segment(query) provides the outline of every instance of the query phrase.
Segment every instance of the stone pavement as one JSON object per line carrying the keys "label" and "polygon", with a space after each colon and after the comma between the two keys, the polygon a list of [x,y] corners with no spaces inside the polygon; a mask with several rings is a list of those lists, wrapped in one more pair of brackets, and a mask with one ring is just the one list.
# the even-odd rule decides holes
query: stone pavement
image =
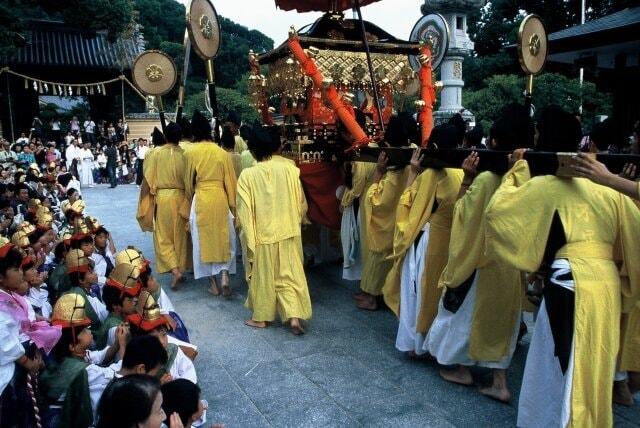
{"label": "stone pavement", "polygon": [[[227,427],[308,427],[387,426],[410,427],[515,426],[518,394],[527,346],[518,346],[508,377],[515,398],[510,405],[501,404],[477,394],[476,387],[455,386],[440,379],[437,364],[431,361],[410,359],[394,349],[397,321],[390,311],[367,312],[356,309],[351,298],[357,286],[341,280],[341,267],[335,264],[311,268],[307,272],[314,314],[305,336],[296,338],[280,325],[257,331],[243,326],[250,313],[243,305],[247,290],[242,273],[231,278],[236,297],[230,301],[208,295],[206,280],[186,282],[178,292],[170,291],[168,275],[160,275],[159,279],[188,327],[192,341],[200,347],[195,363],[203,396],[209,403],[208,422],[222,423]],[[133,185],[124,185],[112,190],[104,186],[82,190],[89,214],[98,217],[112,233],[119,249],[134,244],[153,260],[152,236],[141,232],[135,220],[138,189]],[[616,427],[640,426],[640,404],[630,408],[615,406]],[[473,374],[479,384],[490,382],[490,372],[476,369]]]}

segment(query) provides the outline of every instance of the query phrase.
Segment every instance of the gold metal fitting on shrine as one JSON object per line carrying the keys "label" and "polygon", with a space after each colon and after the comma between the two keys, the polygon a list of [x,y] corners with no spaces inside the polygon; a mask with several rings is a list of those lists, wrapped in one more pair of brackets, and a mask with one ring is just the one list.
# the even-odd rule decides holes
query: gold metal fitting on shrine
{"label": "gold metal fitting on shrine", "polygon": [[294,26],[292,25],[289,30],[288,35],[290,40],[292,40],[297,39],[298,35],[298,34]]}
{"label": "gold metal fitting on shrine", "polygon": [[317,47],[311,46],[307,49],[307,53],[310,58],[314,58],[317,57],[320,51]]}
{"label": "gold metal fitting on shrine", "polygon": [[431,56],[427,56],[427,55],[422,54],[418,56],[418,59],[422,66],[423,65],[427,65],[431,60]]}

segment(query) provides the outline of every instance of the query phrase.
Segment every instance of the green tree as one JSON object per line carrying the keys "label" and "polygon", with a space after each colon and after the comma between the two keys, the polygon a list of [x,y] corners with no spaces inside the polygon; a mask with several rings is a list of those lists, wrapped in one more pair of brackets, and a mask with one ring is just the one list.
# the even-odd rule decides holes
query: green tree
{"label": "green tree", "polygon": [[141,25],[141,30],[144,35],[147,49],[163,49],[163,44],[167,42],[182,44],[184,35],[186,15],[185,6],[175,0],[134,0],[134,5],[137,17],[137,23]]}
{"label": "green tree", "polygon": [[[578,113],[581,99],[583,107],[583,124],[588,130],[593,123],[596,115],[604,114],[609,115],[612,109],[610,94],[599,92],[594,84],[590,82],[584,82],[581,88],[579,79],[570,79],[560,74],[554,73],[543,73],[535,79],[532,103],[538,112],[547,105],[555,104],[570,112]],[[496,75],[485,80],[484,87],[477,90],[467,90],[463,92],[463,102],[476,116],[476,120],[481,123],[487,132],[490,128],[491,124],[499,115],[504,106],[511,103],[520,103],[524,102],[523,91],[525,84],[525,78],[517,75]]]}

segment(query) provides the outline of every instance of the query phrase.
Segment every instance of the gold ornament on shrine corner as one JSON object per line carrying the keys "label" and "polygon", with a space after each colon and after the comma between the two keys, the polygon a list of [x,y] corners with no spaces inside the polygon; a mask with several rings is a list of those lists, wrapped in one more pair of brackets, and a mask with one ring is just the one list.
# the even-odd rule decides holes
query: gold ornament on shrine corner
{"label": "gold ornament on shrine corner", "polygon": [[543,68],[547,58],[548,50],[547,34],[543,23],[539,16],[533,14],[525,17],[519,28],[518,35],[518,52],[520,65],[524,72],[530,75],[538,74]]}
{"label": "gold ornament on shrine corner", "polygon": [[208,60],[212,59],[217,55],[220,44],[220,31],[219,20],[215,9],[210,0],[192,0],[189,5],[186,17],[186,23],[191,45],[195,52],[204,60]]}
{"label": "gold ornament on shrine corner", "polygon": [[156,50],[147,50],[139,55],[134,62],[132,74],[133,80],[137,88],[145,95],[160,96],[167,94],[174,87],[177,80],[177,70],[172,58],[163,52]]}

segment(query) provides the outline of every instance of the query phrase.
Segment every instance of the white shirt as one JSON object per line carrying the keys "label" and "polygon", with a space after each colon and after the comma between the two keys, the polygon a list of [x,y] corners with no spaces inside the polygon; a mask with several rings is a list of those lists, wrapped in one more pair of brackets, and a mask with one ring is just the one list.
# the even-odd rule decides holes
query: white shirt
{"label": "white shirt", "polygon": [[90,133],[92,134],[94,133],[95,123],[92,121],[87,121],[89,120],[85,121],[83,125],[86,133]]}
{"label": "white shirt", "polygon": [[191,359],[188,358],[180,348],[178,348],[177,354],[171,367],[169,371],[173,379],[186,379],[192,382],[197,384],[197,377],[194,365]]}
{"label": "white shirt", "polygon": [[[102,289],[107,280],[106,273],[107,267],[107,263],[104,257],[100,254],[94,251],[90,257],[94,264],[94,270],[98,276],[98,283],[100,284],[100,288]],[[113,266],[115,266],[115,260],[111,251],[107,248],[105,253],[110,259]]]}
{"label": "white shirt", "polygon": [[14,375],[15,361],[21,357],[25,353],[24,349],[19,340],[19,326],[15,319],[3,312],[0,312],[0,393],[2,393]]}
{"label": "white shirt", "polygon": [[27,144],[29,141],[30,140],[26,137],[21,137],[16,140],[16,144]]}
{"label": "white shirt", "polygon": [[51,126],[53,131],[59,131],[60,129],[60,122],[58,121],[54,121]]}
{"label": "white shirt", "polygon": [[42,316],[48,319],[51,315],[52,311],[52,307],[48,299],[48,291],[44,286],[38,289],[33,287],[29,288],[29,293],[25,296],[30,305],[41,310]]}
{"label": "white shirt", "polygon": [[138,146],[136,149],[136,157],[141,160],[144,160],[147,152],[149,149],[149,147],[145,145],[141,146]]}
{"label": "white shirt", "polygon": [[103,154],[99,154],[97,157],[97,162],[100,168],[102,168],[106,167],[107,161],[107,157]]}
{"label": "white shirt", "polygon": [[93,153],[92,153],[90,149],[80,149],[78,152],[78,154],[81,160],[83,161],[88,160],[93,161],[94,159]]}
{"label": "white shirt", "polygon": [[109,313],[104,303],[97,298],[87,294],[87,299],[90,304],[94,310],[94,311],[102,323],[107,318]]}
{"label": "white shirt", "polygon": [[161,287],[160,292],[160,294],[157,302],[162,314],[167,314],[170,312],[175,312],[174,306],[173,306],[171,301],[168,296]]}
{"label": "white shirt", "polygon": [[65,154],[66,160],[68,167],[74,159],[76,159],[80,158],[80,149],[74,145],[72,144],[67,147]]}

